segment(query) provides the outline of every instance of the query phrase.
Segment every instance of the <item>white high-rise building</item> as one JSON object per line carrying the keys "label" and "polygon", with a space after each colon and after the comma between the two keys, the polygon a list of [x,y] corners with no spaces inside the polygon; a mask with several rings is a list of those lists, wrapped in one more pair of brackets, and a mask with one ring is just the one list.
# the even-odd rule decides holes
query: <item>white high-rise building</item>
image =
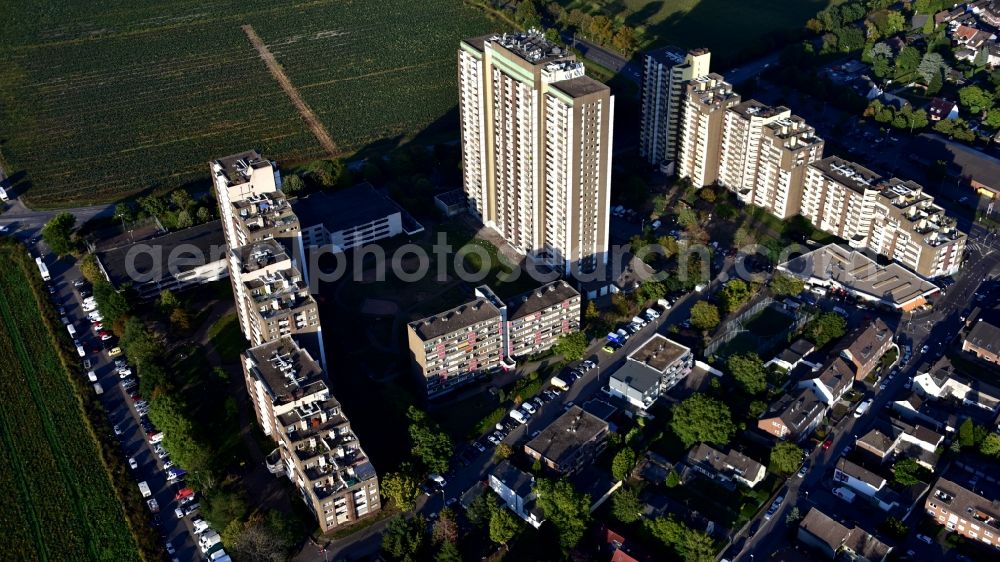
{"label": "white high-rise building", "polygon": [[604,265],[608,248],[608,226],[614,99],[607,86],[584,75],[584,67],[573,54],[548,41],[535,30],[524,33],[495,35],[463,40],[458,53],[458,75],[464,182],[471,212],[485,224],[498,231],[517,251],[546,259],[568,273],[574,270],[591,271]]}
{"label": "white high-rise building", "polygon": [[708,49],[696,49],[685,53],[674,46],[646,53],[642,84],[642,117],[640,139],[640,155],[652,164],[661,166],[666,173],[673,173],[679,148],[679,132],[681,127],[682,99],[686,82],[709,75],[710,55]]}

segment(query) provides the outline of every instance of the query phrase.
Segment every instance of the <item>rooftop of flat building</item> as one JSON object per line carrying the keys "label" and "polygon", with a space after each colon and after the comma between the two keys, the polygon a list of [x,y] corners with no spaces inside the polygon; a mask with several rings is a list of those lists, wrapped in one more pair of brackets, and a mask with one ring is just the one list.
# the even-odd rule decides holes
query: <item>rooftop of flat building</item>
{"label": "rooftop of flat building", "polygon": [[520,497],[525,498],[532,493],[535,478],[531,475],[517,468],[507,460],[503,460],[497,465],[493,471],[492,476],[498,480]]}
{"label": "rooftop of flat building", "polygon": [[668,46],[657,49],[651,50],[645,53],[647,58],[660,64],[668,66],[674,66],[683,63],[686,58],[686,52],[681,48],[674,46]]}
{"label": "rooftop of flat building", "polygon": [[263,318],[269,319],[289,311],[294,311],[315,304],[299,271],[292,266],[286,269],[270,272],[265,275],[246,281],[244,285],[257,307],[253,310]]}
{"label": "rooftop of flat building", "polygon": [[783,106],[771,106],[754,99],[749,99],[735,105],[730,109],[741,116],[745,119],[758,118],[762,118],[766,119],[791,111]]}
{"label": "rooftop of flat building", "polygon": [[835,181],[857,192],[861,192],[867,189],[876,189],[882,178],[879,174],[856,163],[845,160],[837,156],[830,156],[811,163],[810,166],[818,170]]}
{"label": "rooftop of flat building", "polygon": [[154,277],[149,282],[154,282],[169,278],[172,268],[180,274],[209,263],[226,258],[226,243],[221,221],[215,220],[200,225],[172,232],[102,252],[98,252],[97,256],[111,283],[117,287],[125,283],[134,283],[139,277]]}
{"label": "rooftop of flat building", "polygon": [[605,84],[587,76],[582,76],[575,78],[554,82],[550,86],[557,89],[574,98],[579,98],[601,92],[610,92],[610,88]]}
{"label": "rooftop of flat building", "polygon": [[562,464],[576,453],[577,449],[608,431],[608,423],[585,411],[580,406],[574,406],[550,424],[536,437],[527,443],[526,447],[538,453],[558,465]]}
{"label": "rooftop of flat building", "polygon": [[409,326],[421,340],[426,341],[466,328],[487,320],[495,319],[499,321],[501,317],[500,311],[488,298],[478,297],[468,302],[464,303],[451,309],[411,322]]}
{"label": "rooftop of flat building", "polygon": [[[531,29],[521,32],[495,34],[482,38],[483,44],[490,43],[496,43],[531,64],[539,64],[567,58],[575,58],[572,52],[546,39],[543,32],[536,29]],[[466,40],[471,44],[470,40]]]}
{"label": "rooftop of flat building", "polygon": [[263,229],[287,227],[296,224],[298,220],[290,205],[281,192],[269,192],[252,196],[246,199],[233,202],[234,215],[239,222],[245,225],[248,230],[252,232]]}
{"label": "rooftop of flat building", "polygon": [[318,192],[291,201],[292,208],[302,225],[309,227],[322,223],[328,232],[339,232],[374,222],[400,212],[399,207],[390,199],[377,191],[368,183],[362,183],[351,187],[330,192]]}
{"label": "rooftop of flat building", "polygon": [[643,394],[659,385],[662,379],[662,373],[654,369],[643,363],[632,361],[626,361],[622,366],[612,372],[611,378],[626,384],[632,389]]}
{"label": "rooftop of flat building", "polygon": [[557,280],[530,291],[523,293],[507,300],[508,320],[515,320],[546,309],[555,305],[574,298],[579,299],[580,295],[576,290],[563,280]]}
{"label": "rooftop of flat building", "polygon": [[263,158],[261,154],[255,150],[251,150],[219,158],[212,162],[213,168],[217,174],[222,174],[228,181],[230,185],[237,185],[248,181],[251,170],[263,168],[268,168],[272,166],[271,162]]}
{"label": "rooftop of flat building", "polygon": [[938,287],[917,274],[894,262],[883,267],[859,251],[835,244],[830,244],[778,265],[779,269],[798,277],[826,282],[835,282],[841,286],[876,299],[880,299],[896,307],[903,307],[917,299],[939,291]]}
{"label": "rooftop of flat building", "polygon": [[628,355],[628,360],[642,364],[662,373],[672,364],[690,352],[689,348],[667,338],[660,334],[654,334],[639,347]]}
{"label": "rooftop of flat building", "polygon": [[252,363],[251,371],[265,387],[275,402],[280,403],[291,401],[319,392],[328,391],[325,373],[316,360],[304,349],[300,348],[290,336],[285,336],[277,340],[244,351],[245,358]]}
{"label": "rooftop of flat building", "polygon": [[273,238],[269,238],[231,250],[238,260],[242,273],[246,274],[290,259],[287,248]]}

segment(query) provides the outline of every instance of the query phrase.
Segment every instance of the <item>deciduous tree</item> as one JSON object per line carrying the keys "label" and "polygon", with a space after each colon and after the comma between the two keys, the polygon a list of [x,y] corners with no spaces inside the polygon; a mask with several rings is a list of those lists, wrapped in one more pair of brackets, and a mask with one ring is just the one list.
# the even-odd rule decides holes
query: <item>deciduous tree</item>
{"label": "deciduous tree", "polygon": [[788,475],[798,470],[799,466],[802,462],[803,458],[803,449],[794,443],[788,442],[780,442],[775,445],[771,452],[769,469],[773,472],[782,475]]}
{"label": "deciduous tree", "polygon": [[611,472],[616,481],[621,481],[627,479],[632,471],[635,467],[637,460],[636,452],[627,446],[616,453],[612,461]]}
{"label": "deciduous tree", "polygon": [[425,525],[424,520],[420,515],[411,519],[401,516],[390,521],[382,536],[382,547],[385,552],[397,559],[408,562],[417,560],[417,556],[425,542]]}
{"label": "deciduous tree", "polygon": [[687,448],[698,442],[705,442],[722,445],[727,444],[736,431],[729,408],[722,402],[702,394],[695,394],[673,407],[670,426]]}
{"label": "deciduous tree", "polygon": [[56,215],[46,223],[42,230],[42,238],[52,251],[60,256],[70,254],[76,249],[76,245],[73,239],[73,234],[76,217],[70,213],[66,212],[61,212]]}
{"label": "deciduous tree", "polygon": [[642,504],[636,492],[627,486],[623,486],[612,495],[612,513],[615,518],[623,523],[628,524],[635,522],[640,518],[642,508]]}
{"label": "deciduous tree", "polygon": [[419,491],[419,482],[406,470],[399,472],[389,473],[383,477],[380,483],[380,488],[382,495],[388,499],[402,511],[408,511],[413,509],[417,495]]}
{"label": "deciduous tree", "polygon": [[766,375],[763,361],[754,351],[742,354],[735,354],[729,357],[727,361],[727,368],[734,379],[743,391],[751,395],[756,395],[761,393],[767,388]]}
{"label": "deciduous tree", "polygon": [[582,537],[590,520],[590,495],[583,493],[577,492],[571,484],[566,480],[555,481],[547,479],[539,479],[536,484],[537,502],[544,512],[546,517],[556,528],[559,534],[559,543],[564,553],[568,553],[579,541]]}
{"label": "deciduous tree", "polygon": [[715,328],[720,322],[719,310],[716,306],[706,301],[700,301],[694,304],[690,312],[690,321],[692,326],[700,330],[709,331]]}
{"label": "deciduous tree", "polygon": [[489,530],[490,540],[506,547],[511,540],[516,536],[520,528],[519,520],[513,514],[509,509],[501,508],[493,511],[490,519]]}
{"label": "deciduous tree", "polygon": [[560,337],[553,346],[554,352],[563,356],[566,361],[575,361],[583,358],[586,353],[589,342],[584,332],[574,332]]}

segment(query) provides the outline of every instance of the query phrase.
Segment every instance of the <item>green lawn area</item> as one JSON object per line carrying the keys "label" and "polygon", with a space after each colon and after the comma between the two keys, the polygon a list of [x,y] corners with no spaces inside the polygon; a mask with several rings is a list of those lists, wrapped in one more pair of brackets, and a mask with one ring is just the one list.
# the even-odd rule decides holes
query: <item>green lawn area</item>
{"label": "green lawn area", "polygon": [[[81,405],[81,398],[69,377],[82,375],[68,371],[54,345],[68,346],[64,329],[54,335],[48,328],[32,287],[36,273],[25,270],[25,257],[12,255],[23,247],[11,245],[0,249],[0,257],[5,265],[0,270],[0,348],[5,359],[0,363],[0,477],[0,533],[6,550],[13,558],[29,560],[83,559],[92,560],[141,560],[138,548],[106,466],[102,461],[101,447]],[[49,319],[54,319],[54,311],[48,310]]]}
{"label": "green lawn area", "polygon": [[247,349],[248,343],[241,331],[237,315],[233,313],[222,317],[209,328],[207,334],[212,344],[224,363],[238,363],[240,354]]}
{"label": "green lawn area", "polygon": [[715,57],[724,58],[737,54],[748,45],[776,31],[798,30],[803,27],[806,21],[829,4],[831,0],[759,0],[738,2],[730,0],[559,0],[559,3],[570,9],[578,8],[593,14],[601,12],[613,17],[623,18],[626,23],[634,27],[640,34],[643,47],[654,45],[676,45],[684,48],[709,47]]}

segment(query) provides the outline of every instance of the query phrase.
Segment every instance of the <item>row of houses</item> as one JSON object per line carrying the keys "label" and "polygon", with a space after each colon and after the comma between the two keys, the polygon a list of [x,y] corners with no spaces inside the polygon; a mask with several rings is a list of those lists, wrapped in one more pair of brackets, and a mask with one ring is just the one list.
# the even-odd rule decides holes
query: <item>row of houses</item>
{"label": "row of houses", "polygon": [[[758,421],[757,428],[777,438],[798,441],[807,437],[816,429],[828,410],[845,395],[855,382],[865,379],[878,365],[881,358],[894,344],[892,331],[879,317],[849,336],[849,343],[821,368],[810,370],[798,383],[795,391],[785,394],[770,406],[768,410]],[[792,344],[802,351],[808,348],[808,344]]]}

